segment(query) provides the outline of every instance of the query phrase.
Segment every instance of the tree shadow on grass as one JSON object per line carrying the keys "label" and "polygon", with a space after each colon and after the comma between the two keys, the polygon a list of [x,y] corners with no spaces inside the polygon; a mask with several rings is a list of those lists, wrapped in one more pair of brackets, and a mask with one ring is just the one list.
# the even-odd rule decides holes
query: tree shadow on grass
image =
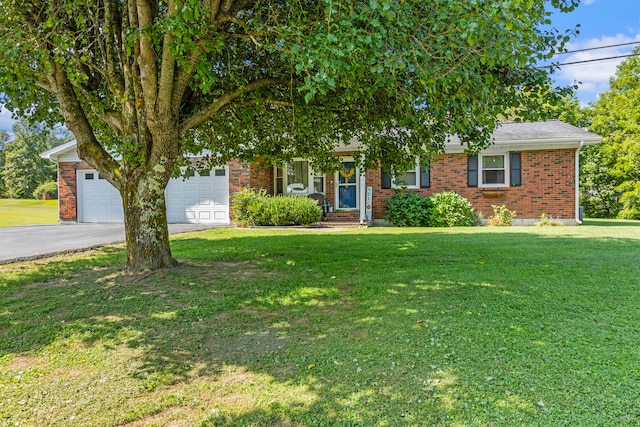
{"label": "tree shadow on grass", "polygon": [[[611,360],[608,345],[632,354],[638,327],[624,323],[639,309],[630,284],[637,279],[637,241],[618,239],[604,241],[532,235],[515,232],[461,234],[443,231],[432,234],[416,233],[384,234],[248,235],[231,239],[187,238],[174,241],[174,252],[182,261],[182,268],[139,275],[127,275],[108,265],[114,254],[97,255],[44,281],[5,289],[0,324],[0,361],[24,354],[45,354],[52,345],[64,353],[72,343],[109,348],[115,353],[133,350],[127,376],[138,388],[137,399],[153,399],[152,395],[181,392],[197,398],[206,409],[196,415],[211,425],[378,425],[519,424],[594,421],[638,421],[630,403],[614,399],[616,390],[634,389],[623,372],[634,367],[633,359],[619,358],[614,366],[593,370]],[[605,378],[618,384],[608,397],[596,392]],[[164,410],[153,407],[130,418],[158,417]]]}

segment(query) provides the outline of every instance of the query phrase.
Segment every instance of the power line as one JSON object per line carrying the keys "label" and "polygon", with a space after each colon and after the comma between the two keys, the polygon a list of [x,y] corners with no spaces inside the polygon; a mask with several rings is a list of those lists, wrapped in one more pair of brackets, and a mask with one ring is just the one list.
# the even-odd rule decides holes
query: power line
{"label": "power line", "polygon": [[596,50],[611,48],[616,47],[627,46],[636,44],[640,44],[640,41],[635,41],[633,42],[629,42],[617,44],[601,46],[597,47],[587,48],[570,51],[556,53],[555,56],[559,55],[576,53],[581,52]]}
{"label": "power line", "polygon": [[561,63],[553,63],[549,65],[539,66],[536,68],[545,68],[560,67],[570,65],[577,65],[589,63],[605,61],[618,59],[625,58],[640,56],[640,53],[632,53],[628,54],[622,55],[600,58],[592,59],[576,61]]}

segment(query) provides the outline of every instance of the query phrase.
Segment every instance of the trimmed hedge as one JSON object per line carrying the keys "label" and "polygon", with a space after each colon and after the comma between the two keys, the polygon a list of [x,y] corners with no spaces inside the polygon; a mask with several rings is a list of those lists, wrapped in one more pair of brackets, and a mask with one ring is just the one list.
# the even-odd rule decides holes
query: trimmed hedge
{"label": "trimmed hedge", "polygon": [[434,227],[472,226],[474,225],[473,207],[467,199],[453,191],[433,194],[431,198],[433,206],[430,212],[430,217],[429,226]]}
{"label": "trimmed hedge", "polygon": [[268,196],[264,190],[257,191],[250,189],[246,189],[237,193],[233,198],[232,205],[234,216],[234,220],[237,225],[244,226],[254,225],[259,226],[275,226],[308,225],[321,221],[322,210],[315,200],[302,196]]}
{"label": "trimmed hedge", "polygon": [[394,197],[387,199],[387,211],[385,219],[395,225],[402,227],[427,227],[430,223],[430,215],[433,205],[431,199],[414,192],[409,192],[405,193],[397,193]]}
{"label": "trimmed hedge", "polygon": [[391,198],[387,199],[387,210],[385,219],[394,225],[404,227],[436,227],[469,226],[474,225],[473,207],[467,199],[454,192],[444,192],[434,194],[430,197],[413,192],[402,193],[398,192]]}

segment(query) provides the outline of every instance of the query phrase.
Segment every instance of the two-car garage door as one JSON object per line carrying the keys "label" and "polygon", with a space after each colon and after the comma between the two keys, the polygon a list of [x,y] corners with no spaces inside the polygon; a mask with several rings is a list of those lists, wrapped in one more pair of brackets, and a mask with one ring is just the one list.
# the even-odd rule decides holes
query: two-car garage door
{"label": "two-car garage door", "polygon": [[[188,178],[177,178],[171,179],[165,191],[165,195],[167,207],[167,218],[169,223],[198,223],[229,224],[229,182],[226,168],[216,168],[206,173],[195,175]],[[103,222],[124,222],[124,216],[121,198],[118,192],[107,180],[103,178],[95,171],[78,171],[78,222],[88,223]]]}

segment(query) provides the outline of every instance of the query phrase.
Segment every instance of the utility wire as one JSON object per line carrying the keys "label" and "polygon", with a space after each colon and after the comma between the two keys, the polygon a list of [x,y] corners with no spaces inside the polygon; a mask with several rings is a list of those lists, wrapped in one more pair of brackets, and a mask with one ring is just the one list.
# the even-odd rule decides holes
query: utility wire
{"label": "utility wire", "polygon": [[617,44],[603,46],[588,48],[580,49],[571,51],[561,52],[556,53],[556,57],[558,55],[569,54],[588,51],[604,49],[616,47],[627,46],[636,44],[640,44],[640,41],[635,41],[633,42],[629,42]]}
{"label": "utility wire", "polygon": [[549,65],[539,66],[535,68],[547,68],[560,67],[568,65],[577,65],[589,63],[605,61],[623,58],[633,57],[640,56],[640,53],[631,53],[629,54],[600,58],[584,60],[570,62],[560,63],[553,63]]}

